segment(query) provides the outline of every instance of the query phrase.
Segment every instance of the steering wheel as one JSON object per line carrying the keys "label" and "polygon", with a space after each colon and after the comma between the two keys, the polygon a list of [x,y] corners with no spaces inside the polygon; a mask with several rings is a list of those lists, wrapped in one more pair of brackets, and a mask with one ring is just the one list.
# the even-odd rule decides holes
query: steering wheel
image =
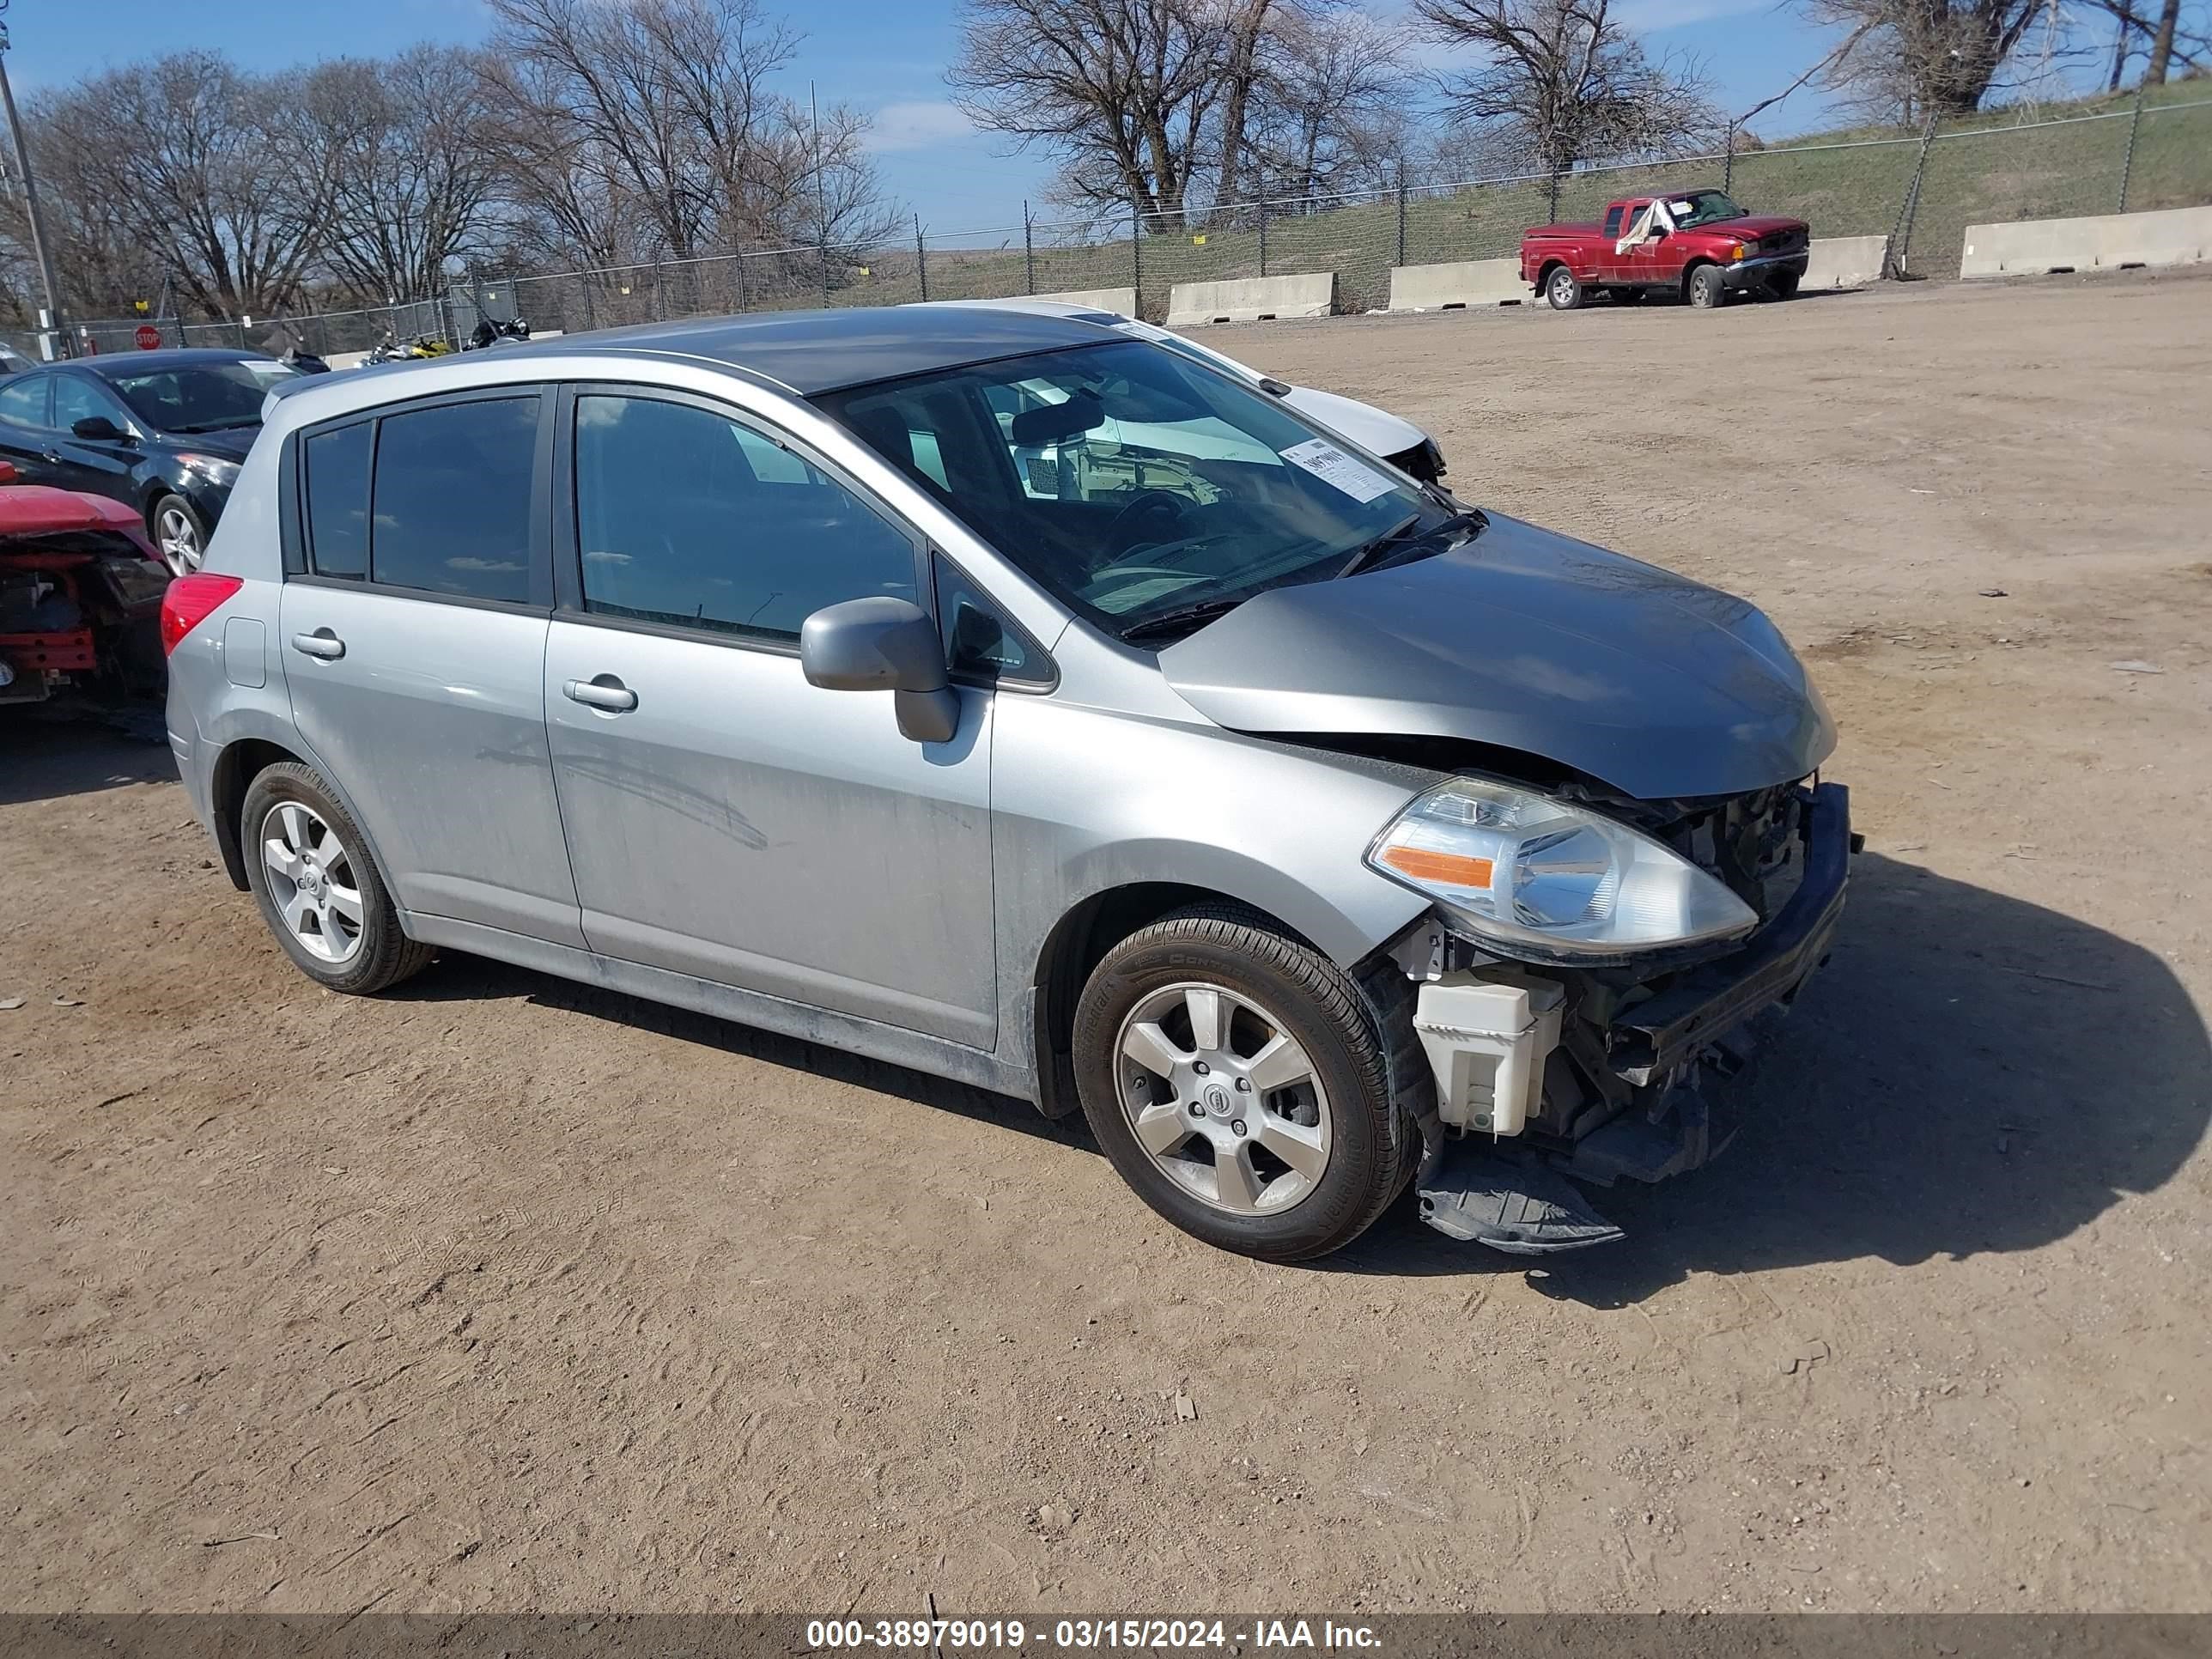
{"label": "steering wheel", "polygon": [[[1191,504],[1183,497],[1164,489],[1145,489],[1138,491],[1118,511],[1103,531],[1103,539],[1111,544],[1116,542],[1127,527],[1148,514],[1164,512],[1177,520]],[[1132,548],[1139,544],[1133,536],[1125,545]]]}

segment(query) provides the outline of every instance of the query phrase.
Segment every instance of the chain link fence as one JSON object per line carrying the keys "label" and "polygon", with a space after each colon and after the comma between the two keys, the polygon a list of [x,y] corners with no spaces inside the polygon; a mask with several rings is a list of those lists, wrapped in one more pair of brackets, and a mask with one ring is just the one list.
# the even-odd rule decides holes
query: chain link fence
{"label": "chain link fence", "polygon": [[[1955,278],[1966,225],[2212,204],[2212,101],[2185,82],[2158,95],[2118,99],[2108,107],[2047,120],[1985,118],[1954,128],[1766,147],[1752,141],[1712,154],[1666,161],[1580,167],[1565,174],[1426,182],[1174,214],[1138,214],[929,234],[873,247],[792,246],[586,270],[474,275],[434,299],[380,307],[215,323],[127,318],[74,326],[100,352],[130,350],[149,322],[164,344],[241,347],[281,354],[290,344],[325,357],[426,337],[459,346],[483,319],[526,318],[535,332],[574,332],[700,315],[1134,288],[1140,314],[1160,321],[1176,283],[1334,271],[1339,311],[1356,313],[1387,307],[1393,266],[1512,257],[1527,226],[1599,218],[1610,199],[1705,185],[1720,185],[1753,210],[1805,219],[1816,238],[1891,234],[1893,269],[1911,277]],[[8,337],[35,353],[27,335]]]}

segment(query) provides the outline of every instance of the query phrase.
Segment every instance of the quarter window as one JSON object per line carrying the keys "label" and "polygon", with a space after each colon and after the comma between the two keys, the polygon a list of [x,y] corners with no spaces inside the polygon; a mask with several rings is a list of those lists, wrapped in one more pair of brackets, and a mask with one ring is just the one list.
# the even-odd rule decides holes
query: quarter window
{"label": "quarter window", "polygon": [[610,394],[579,396],[575,406],[575,498],[584,608],[590,611],[770,640],[794,641],[805,617],[825,605],[877,593],[915,599],[915,557],[911,539],[832,477],[782,446],[716,411],[659,399]]}
{"label": "quarter window", "polygon": [[23,427],[44,427],[46,422],[47,393],[52,377],[45,374],[21,378],[0,387],[0,422]]}
{"label": "quarter window", "polygon": [[370,572],[375,582],[472,599],[526,603],[530,598],[532,486],[540,401],[534,395],[441,405],[387,416],[379,422],[374,457]]}
{"label": "quarter window", "polygon": [[307,468],[307,513],[311,568],[319,575],[362,579],[368,570],[370,468],[374,427],[365,422],[312,436],[305,445]]}

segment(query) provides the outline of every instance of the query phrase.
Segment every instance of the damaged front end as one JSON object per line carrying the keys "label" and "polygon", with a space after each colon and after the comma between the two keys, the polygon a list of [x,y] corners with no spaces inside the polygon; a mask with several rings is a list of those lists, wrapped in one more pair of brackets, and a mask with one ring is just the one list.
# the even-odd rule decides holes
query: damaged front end
{"label": "damaged front end", "polygon": [[[1613,1241],[1623,1233],[1593,1208],[1575,1182],[1608,1186],[1623,1178],[1651,1182],[1697,1168],[1723,1150],[1736,1131],[1745,1065],[1829,951],[1843,905],[1850,856],[1856,848],[1844,787],[1810,781],[1717,799],[1650,802],[1584,791],[1568,810],[1599,816],[1664,850],[1735,901],[1734,911],[1680,871],[1660,867],[1640,890],[1618,871],[1598,872],[1599,842],[1583,849],[1559,839],[1573,832],[1541,823],[1523,847],[1544,847],[1554,866],[1486,871],[1480,852],[1443,853],[1443,836],[1396,836],[1415,850],[1398,861],[1433,878],[1488,876],[1496,891],[1486,911],[1467,889],[1441,888],[1438,907],[1392,945],[1392,955],[1416,986],[1414,1025],[1436,1082],[1437,1116],[1418,1184],[1422,1218],[1448,1235],[1518,1254],[1544,1254]],[[1593,907],[1643,904],[1650,933],[1711,921],[1715,936],[1638,951],[1594,929],[1553,944],[1540,939],[1552,868],[1591,884]],[[1370,860],[1389,871],[1390,847],[1381,842]]]}

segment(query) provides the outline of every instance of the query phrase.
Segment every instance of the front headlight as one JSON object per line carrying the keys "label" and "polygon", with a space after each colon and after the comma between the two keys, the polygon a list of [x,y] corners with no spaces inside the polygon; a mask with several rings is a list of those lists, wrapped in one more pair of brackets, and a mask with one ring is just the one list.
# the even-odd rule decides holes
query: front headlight
{"label": "front headlight", "polygon": [[1457,777],[1417,799],[1379,836],[1366,856],[1370,867],[1432,898],[1471,935],[1510,957],[1534,953],[1543,958],[1597,958],[1691,945],[1741,935],[1757,926],[1757,914],[1720,881],[1650,837],[1570,803],[1490,781]]}
{"label": "front headlight", "polygon": [[240,475],[240,464],[228,459],[195,453],[184,453],[178,456],[180,464],[216,485],[225,487],[234,484]]}

